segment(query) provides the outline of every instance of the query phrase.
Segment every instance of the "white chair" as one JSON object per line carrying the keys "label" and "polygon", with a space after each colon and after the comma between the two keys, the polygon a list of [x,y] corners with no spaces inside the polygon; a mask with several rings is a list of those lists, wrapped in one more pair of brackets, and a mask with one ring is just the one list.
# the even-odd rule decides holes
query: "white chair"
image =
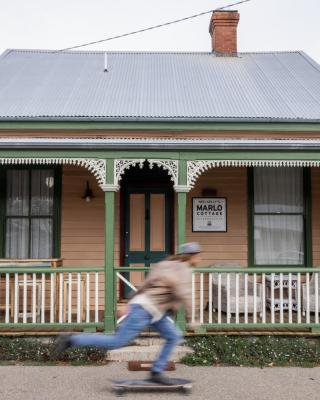
{"label": "white chair", "polygon": [[[238,308],[239,313],[246,313],[245,296],[245,275],[234,272],[229,273],[221,273],[221,312],[229,312],[231,318],[231,314],[236,314]],[[247,284],[247,313],[250,314],[254,313],[254,302],[256,306],[256,312],[262,316],[262,286],[260,283],[256,283],[256,296],[254,301],[254,284],[248,276]],[[218,310],[218,285],[219,287],[218,273],[213,273],[213,293],[212,297],[213,303],[212,307],[214,311]],[[242,266],[236,263],[224,263],[215,264],[214,267],[221,268],[243,268]],[[228,309],[227,276],[229,275],[230,284],[229,297],[229,310]],[[238,297],[237,299],[236,286],[236,276],[239,275]]]}
{"label": "white chair", "polygon": [[[309,311],[312,312],[316,312],[316,311],[320,312],[320,274],[318,273],[313,273],[311,278],[309,282]],[[303,284],[302,285],[302,290],[303,302],[302,306],[303,316],[305,316],[308,308],[307,289],[307,284],[305,283]],[[318,291],[317,295],[315,292],[316,286],[316,280],[318,280]],[[318,297],[318,310],[316,310],[316,297]]]}

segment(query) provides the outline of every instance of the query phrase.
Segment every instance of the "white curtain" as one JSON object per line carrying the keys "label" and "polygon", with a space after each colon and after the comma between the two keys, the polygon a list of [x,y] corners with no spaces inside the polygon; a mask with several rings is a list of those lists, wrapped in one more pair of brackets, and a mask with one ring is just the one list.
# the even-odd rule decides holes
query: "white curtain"
{"label": "white curtain", "polygon": [[31,170],[19,170],[13,169],[7,171],[6,200],[6,258],[51,258],[53,254],[53,184],[54,171],[41,169]]}
{"label": "white curtain", "polygon": [[256,265],[299,265],[304,264],[304,231],[303,214],[304,210],[303,187],[303,172],[302,168],[261,168],[254,168],[254,253]]}

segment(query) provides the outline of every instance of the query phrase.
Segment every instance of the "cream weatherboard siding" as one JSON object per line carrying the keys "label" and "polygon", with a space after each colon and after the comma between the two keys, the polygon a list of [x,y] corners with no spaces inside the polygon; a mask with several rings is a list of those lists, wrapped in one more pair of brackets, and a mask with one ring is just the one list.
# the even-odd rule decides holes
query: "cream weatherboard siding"
{"label": "cream weatherboard siding", "polygon": [[[203,263],[205,266],[221,262],[237,262],[243,266],[247,266],[248,253],[247,202],[247,173],[246,168],[216,168],[208,171],[200,176],[194,189],[189,193],[187,203],[187,241],[196,241],[200,243],[203,251]],[[192,232],[192,197],[201,197],[203,188],[214,188],[216,191],[216,197],[227,197],[227,232]]]}
{"label": "cream weatherboard siding", "polygon": [[[248,266],[248,210],[247,187],[247,168],[229,168],[214,168],[201,175],[197,181],[196,186],[187,196],[187,224],[186,241],[198,241],[202,248],[203,266],[209,266],[223,262],[239,263],[243,266]],[[61,256],[65,267],[90,266],[104,266],[104,194],[98,185],[94,177],[85,169],[73,166],[64,166],[62,183],[61,236]],[[227,232],[192,232],[192,197],[201,197],[203,188],[215,188],[217,197],[227,197]],[[312,210],[313,266],[320,266],[320,169],[314,168],[311,171],[312,199]],[[120,266],[120,195],[119,191],[116,195],[115,252],[115,266]],[[86,203],[82,197],[88,180],[95,196],[91,203]],[[99,285],[99,304],[103,308],[104,296],[103,274],[101,274]],[[91,282],[92,289],[95,283]]]}

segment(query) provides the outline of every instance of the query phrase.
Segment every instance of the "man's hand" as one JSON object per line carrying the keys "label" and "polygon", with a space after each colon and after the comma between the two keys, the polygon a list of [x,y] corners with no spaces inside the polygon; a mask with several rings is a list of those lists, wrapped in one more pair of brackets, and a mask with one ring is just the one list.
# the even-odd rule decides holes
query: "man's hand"
{"label": "man's hand", "polygon": [[126,304],[125,307],[120,310],[117,311],[117,315],[119,319],[120,318],[129,314],[130,312],[130,308],[131,310],[130,304]]}

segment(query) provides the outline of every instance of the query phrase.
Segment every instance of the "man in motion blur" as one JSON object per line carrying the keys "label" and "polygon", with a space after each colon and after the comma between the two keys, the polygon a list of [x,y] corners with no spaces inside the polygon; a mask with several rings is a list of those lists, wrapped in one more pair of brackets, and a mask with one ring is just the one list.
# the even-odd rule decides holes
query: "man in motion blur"
{"label": "man in motion blur", "polygon": [[185,307],[187,318],[190,319],[191,309],[191,290],[192,272],[190,267],[198,265],[201,260],[199,244],[194,242],[181,245],[178,253],[151,267],[148,276],[143,284],[130,300],[128,310],[128,314],[115,333],[110,335],[94,334],[61,335],[56,342],[56,355],[61,355],[67,348],[72,347],[94,346],[111,350],[128,345],[140,332],[150,325],[166,340],[157,359],[153,364],[150,379],[156,383],[170,385],[170,380],[163,373],[167,365],[171,353],[174,348],[182,339],[182,334],[168,317],[173,311],[177,311],[182,305]]}

